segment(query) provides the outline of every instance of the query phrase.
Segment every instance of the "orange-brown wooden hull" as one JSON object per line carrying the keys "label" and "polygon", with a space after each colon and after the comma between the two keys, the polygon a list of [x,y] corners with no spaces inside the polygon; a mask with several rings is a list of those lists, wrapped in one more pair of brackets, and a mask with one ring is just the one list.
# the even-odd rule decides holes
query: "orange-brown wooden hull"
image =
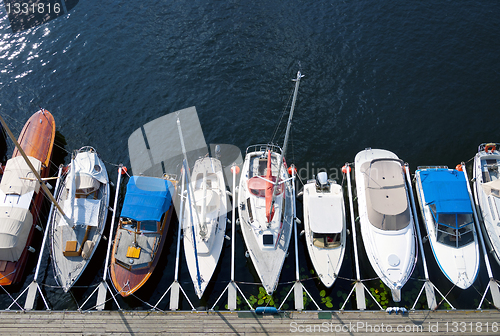
{"label": "orange-brown wooden hull", "polygon": [[[55,122],[53,117],[50,112],[45,110],[34,113],[26,123],[19,136],[18,141],[27,155],[36,158],[42,162],[41,177],[47,177],[49,173],[49,162],[51,157],[55,136]],[[33,216],[33,225],[28,237],[25,249],[17,262],[8,262],[0,261],[0,263],[4,263],[5,269],[0,272],[0,285],[4,286],[18,282],[22,277],[29,253],[27,249],[31,242],[43,199],[43,194],[41,190],[33,196],[31,207],[31,212]],[[13,157],[22,155],[16,148],[13,153]]]}
{"label": "orange-brown wooden hull", "polygon": [[124,297],[128,296],[136,291],[148,280],[157,264],[161,254],[164,245],[174,209],[172,204],[166,215],[165,225],[162,233],[162,237],[157,251],[150,267],[134,270],[129,270],[116,263],[115,256],[115,251],[118,242],[115,238],[112,254],[110,268],[112,282],[116,290]]}

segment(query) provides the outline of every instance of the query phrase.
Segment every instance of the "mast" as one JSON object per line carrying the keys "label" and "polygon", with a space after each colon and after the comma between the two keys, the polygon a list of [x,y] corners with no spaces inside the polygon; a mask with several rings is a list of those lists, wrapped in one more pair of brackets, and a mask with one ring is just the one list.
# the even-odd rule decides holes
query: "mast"
{"label": "mast", "polygon": [[[273,192],[271,205],[269,215],[270,219],[274,206],[276,195],[277,186],[279,182],[280,173],[283,163],[286,152],[290,129],[297,97],[300,79],[305,76],[301,74],[300,69],[297,73],[297,78],[292,80],[295,81],[295,86],[293,98],[290,112],[285,135],[283,148],[281,156],[279,160],[278,173],[276,180],[273,187]],[[269,220],[268,226],[271,224]]]}
{"label": "mast", "polygon": [[[188,206],[189,204],[191,223],[192,229],[193,243],[197,273],[198,289],[201,289],[201,278],[198,261],[195,231],[193,218],[192,211],[193,213],[192,204],[196,204],[196,200],[191,200],[191,192],[194,199],[194,193],[192,188],[189,169],[186,151],[184,143],[180,120],[181,119],[177,118],[177,123],[181,146],[184,158],[183,163],[184,171],[188,189],[187,190]],[[205,229],[201,223],[197,212],[195,212],[200,228],[200,235],[202,236],[207,233]],[[181,217],[185,215],[182,213]]]}

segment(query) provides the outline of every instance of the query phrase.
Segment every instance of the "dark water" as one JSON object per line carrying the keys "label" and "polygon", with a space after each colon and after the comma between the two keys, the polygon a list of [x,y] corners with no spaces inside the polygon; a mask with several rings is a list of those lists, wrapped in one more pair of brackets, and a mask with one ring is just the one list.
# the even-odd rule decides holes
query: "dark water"
{"label": "dark water", "polygon": [[[107,163],[111,180],[116,181],[116,163],[129,164],[127,141],[130,134],[145,123],[170,112],[195,105],[208,143],[236,144],[243,152],[248,145],[268,142],[293,86],[291,81],[299,67],[306,76],[301,83],[287,162],[296,164],[303,179],[311,178],[319,168],[325,168],[341,182],[340,167],[346,162],[352,162],[356,153],[366,147],[389,149],[411,165],[412,172],[419,165],[455,165],[472,157],[481,142],[498,141],[500,66],[498,61],[500,28],[500,1],[317,1],[313,2],[293,1],[145,1],[80,2],[70,14],[28,31],[12,34],[4,8],[0,8],[0,112],[17,134],[31,114],[41,105],[53,113],[60,136],[66,143],[54,159],[55,165],[70,159],[64,152],[92,144]],[[141,299],[154,305],[173,280],[176,230],[172,230],[162,261],[145,288],[137,293],[138,299],[118,300],[125,309],[148,309]],[[181,264],[180,279],[194,305],[211,307],[230,278],[230,242],[226,241],[219,267],[206,296],[199,302],[195,297],[184,260]],[[51,267],[44,263],[42,288],[52,309],[77,309],[95,288],[77,288],[67,295],[55,287]],[[484,263],[481,258],[481,273],[473,288],[463,291],[455,288],[448,294],[456,308],[476,308],[488,281]],[[259,281],[250,262],[244,258],[245,247],[239,232],[236,241],[236,281],[255,283]],[[309,278],[303,283],[323,309],[320,292],[323,288],[309,271],[312,267],[302,239],[299,244],[301,276]],[[107,242],[103,241],[78,285],[95,286],[102,275]],[[352,281],[339,279],[327,293],[337,310],[352,286]],[[453,287],[444,277],[427,249],[431,278],[445,295]],[[7,289],[15,298],[32,280],[37,257],[32,254],[23,284]],[[282,283],[295,280],[293,239],[281,278]],[[345,278],[354,278],[352,247],[349,243],[341,274]],[[361,245],[360,251],[362,278],[371,278],[375,276]],[[402,290],[415,296],[422,283],[413,279]],[[258,285],[240,284],[246,295],[258,295]],[[289,285],[279,286],[275,298],[280,303]],[[11,303],[7,294],[0,294],[1,309]],[[420,260],[412,278],[421,278],[423,272]],[[168,309],[168,296],[158,305],[162,309]],[[492,261],[494,274],[500,277],[500,268]],[[38,233],[34,245],[40,246],[42,235]],[[90,299],[85,308],[95,305],[95,299]],[[401,303],[411,308],[413,299]],[[181,309],[191,309],[184,299]],[[371,281],[368,287],[378,286],[378,281]],[[117,309],[112,301],[106,308]],[[44,309],[40,299],[37,308]],[[227,302],[224,296],[220,308]]]}

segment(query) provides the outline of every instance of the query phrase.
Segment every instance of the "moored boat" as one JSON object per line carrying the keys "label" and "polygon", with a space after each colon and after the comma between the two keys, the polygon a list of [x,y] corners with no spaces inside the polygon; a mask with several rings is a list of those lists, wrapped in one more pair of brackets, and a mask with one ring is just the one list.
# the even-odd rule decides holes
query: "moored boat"
{"label": "moored boat", "polygon": [[[16,148],[11,159],[8,159],[0,185],[0,285],[4,286],[18,282],[22,277],[28,256],[28,252],[40,211],[41,205],[44,197],[38,181],[18,149]],[[41,177],[47,177],[49,173],[49,164],[55,137],[55,123],[52,114],[46,110],[41,109],[30,117],[19,135],[18,142],[33,166]]]}
{"label": "moored boat", "polygon": [[494,143],[484,143],[479,146],[478,151],[474,158],[473,174],[474,176],[474,193],[483,224],[483,230],[485,231],[486,241],[490,250],[500,265],[500,174],[499,170],[500,158],[500,144]]}
{"label": "moored boat", "polygon": [[435,258],[444,275],[454,284],[460,288],[465,289],[473,284],[478,274],[479,268],[479,245],[474,225],[473,212],[464,174],[454,169],[449,169],[445,166],[438,166],[434,167],[418,167],[415,174],[416,188],[428,239]]}
{"label": "moored boat", "polygon": [[403,162],[392,152],[380,149],[365,149],[357,154],[355,158],[355,176],[361,232],[365,248],[372,267],[383,282],[391,289],[393,300],[397,302],[401,301],[401,289],[408,280],[416,264],[416,237],[413,218],[410,208],[405,176],[403,172]]}
{"label": "moored boat", "polygon": [[119,226],[116,232],[111,258],[110,271],[113,285],[120,294],[125,297],[135,292],[148,280],[157,264],[163,248],[174,208],[173,203],[176,183],[175,179],[166,176],[162,178],[142,176],[132,176],[128,183],[125,197],[119,220]]}
{"label": "moored boat", "polygon": [[205,157],[196,161],[192,171],[190,186],[187,192],[192,192],[189,198],[191,202],[187,202],[184,210],[183,229],[184,249],[189,272],[192,279],[197,296],[201,298],[217,266],[223,245],[226,227],[228,203],[222,165],[219,159],[209,157]]}
{"label": "moored boat", "polygon": [[265,290],[269,294],[273,293],[277,286],[282,267],[288,250],[294,218],[295,209],[294,184],[288,174],[285,161],[286,148],[299,84],[302,76],[299,71],[297,75],[294,94],[285,136],[283,152],[277,145],[255,145],[247,148],[241,174],[238,195],[240,225],[248,253]]}
{"label": "moored boat", "polygon": [[315,179],[307,182],[304,187],[303,196],[304,218],[304,228],[307,246],[311,260],[319,278],[326,287],[331,287],[336,279],[338,275],[344,256],[346,241],[346,228],[345,211],[342,187],[331,180],[328,180],[326,172],[320,172]]}
{"label": "moored boat", "polygon": [[70,219],[70,223],[63,217],[59,211],[54,211],[49,223],[51,236],[51,253],[56,281],[66,293],[73,286],[85,269],[100,241],[106,222],[110,195],[108,175],[104,164],[93,147],[86,146],[78,150],[75,157],[67,168],[57,199],[64,212]]}

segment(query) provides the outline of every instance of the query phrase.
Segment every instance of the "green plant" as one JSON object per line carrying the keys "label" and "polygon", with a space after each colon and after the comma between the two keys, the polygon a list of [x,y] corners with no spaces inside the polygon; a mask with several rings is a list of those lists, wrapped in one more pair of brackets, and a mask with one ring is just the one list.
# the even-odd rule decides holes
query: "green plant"
{"label": "green plant", "polygon": [[[326,292],[327,291],[324,290],[320,291],[321,301],[324,304],[329,308],[333,308],[333,305],[331,297],[327,296],[326,297]],[[338,291],[337,294],[338,296]]]}
{"label": "green plant", "polygon": [[259,293],[256,298],[253,294],[250,296],[248,300],[251,305],[255,308],[256,305],[263,305],[265,304],[270,306],[274,306],[275,304],[274,299],[272,295],[268,295],[266,291],[263,287],[259,287]]}

